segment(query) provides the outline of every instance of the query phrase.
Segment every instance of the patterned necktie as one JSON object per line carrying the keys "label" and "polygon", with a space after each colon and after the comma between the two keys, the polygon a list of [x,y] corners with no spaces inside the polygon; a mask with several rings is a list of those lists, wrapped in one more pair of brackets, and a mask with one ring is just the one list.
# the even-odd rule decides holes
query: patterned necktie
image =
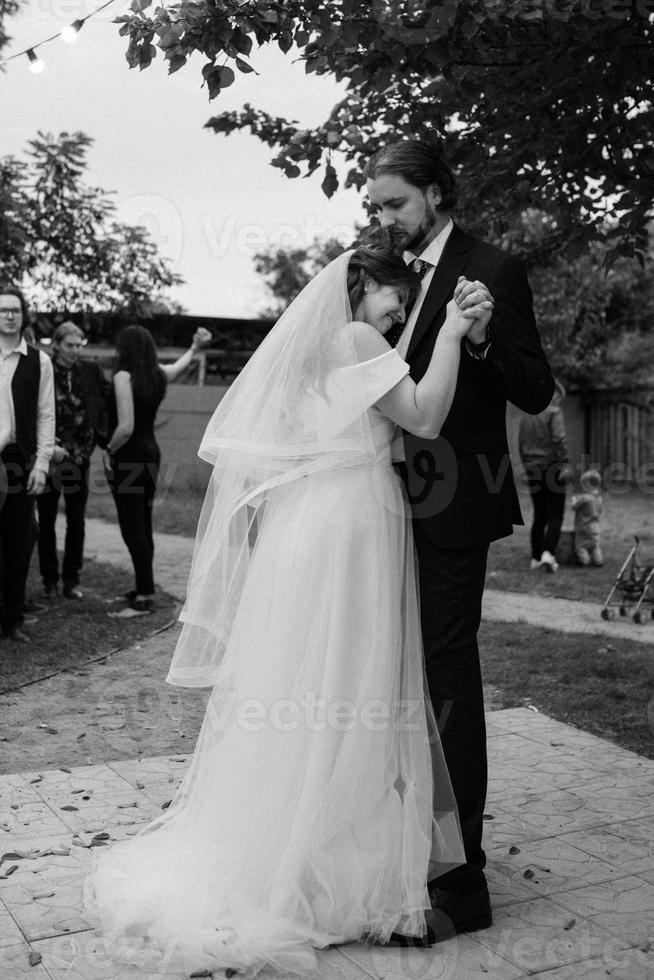
{"label": "patterned necktie", "polygon": [[[405,311],[405,319],[404,323],[397,323],[386,333],[385,338],[391,347],[395,347],[400,339],[410,315],[412,306],[408,306]],[[420,281],[422,281],[428,270],[432,268],[432,264],[426,261],[416,258],[411,264]]]}
{"label": "patterned necktie", "polygon": [[422,281],[427,272],[431,267],[431,263],[420,259],[415,259],[412,264],[412,266],[418,277]]}

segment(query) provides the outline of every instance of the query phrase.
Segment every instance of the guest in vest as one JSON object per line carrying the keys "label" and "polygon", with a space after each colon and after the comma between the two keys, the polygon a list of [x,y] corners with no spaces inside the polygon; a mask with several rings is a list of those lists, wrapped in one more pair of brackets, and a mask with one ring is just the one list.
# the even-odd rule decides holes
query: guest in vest
{"label": "guest in vest", "polygon": [[16,642],[29,642],[29,637],[22,631],[30,529],[33,515],[35,497],[43,490],[50,461],[54,450],[55,412],[53,371],[50,357],[28,344],[22,334],[23,326],[27,324],[27,306],[20,290],[9,284],[0,284],[0,531],[4,606],[0,622],[3,637]]}
{"label": "guest in vest", "polygon": [[79,359],[84,347],[84,333],[74,323],[67,321],[58,326],[53,337],[53,360],[56,412],[55,447],[51,466],[44,491],[37,499],[39,522],[39,563],[46,598],[52,598],[58,594],[60,574],[57,552],[56,521],[60,499],[63,495],[66,518],[66,532],[61,577],[64,597],[68,599],[83,599],[83,594],[79,587],[79,577],[83,562],[85,527],[85,513],[88,496],[90,459],[97,442],[104,446],[106,436],[104,408],[108,385],[100,368],[96,363]]}

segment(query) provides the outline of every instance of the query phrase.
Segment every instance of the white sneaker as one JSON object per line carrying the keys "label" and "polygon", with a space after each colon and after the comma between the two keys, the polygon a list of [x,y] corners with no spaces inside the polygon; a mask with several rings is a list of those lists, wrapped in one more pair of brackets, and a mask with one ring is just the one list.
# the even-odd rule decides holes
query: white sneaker
{"label": "white sneaker", "polygon": [[530,570],[533,571],[538,569],[541,568],[541,561],[537,559],[532,558],[530,562]]}
{"label": "white sneaker", "polygon": [[549,551],[543,551],[541,558],[541,566],[546,571],[550,573],[555,573],[558,569],[559,566],[554,557]]}

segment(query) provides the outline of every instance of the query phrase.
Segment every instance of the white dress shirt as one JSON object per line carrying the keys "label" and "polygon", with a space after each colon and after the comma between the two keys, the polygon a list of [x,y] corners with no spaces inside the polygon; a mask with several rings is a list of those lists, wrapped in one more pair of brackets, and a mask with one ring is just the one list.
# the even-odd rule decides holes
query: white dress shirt
{"label": "white dress shirt", "polygon": [[[37,444],[34,468],[47,472],[54,451],[55,437],[55,400],[53,371],[51,359],[45,352],[39,350],[40,370],[40,378],[37,407]],[[27,356],[27,342],[22,336],[19,343],[12,351],[0,351],[0,452],[7,445],[16,441],[15,415],[12,388],[12,381],[21,356]]]}
{"label": "white dress shirt", "polygon": [[405,359],[416,322],[425,297],[434,275],[436,267],[440,261],[444,248],[453,228],[453,221],[449,218],[447,223],[441,231],[418,256],[408,250],[403,253],[404,262],[409,265],[417,258],[433,266],[427,270],[420,284],[420,291],[403,332],[395,348],[403,359]]}
{"label": "white dress shirt", "polygon": [[[408,319],[404,330],[395,348],[402,358],[406,359],[410,342],[420,310],[449,236],[453,228],[453,221],[449,218],[447,223],[441,231],[418,256],[408,250],[403,253],[404,262],[409,266],[417,257],[433,266],[427,270],[420,284],[420,291]],[[392,445],[392,458],[394,462],[406,461],[402,429],[397,426]]]}

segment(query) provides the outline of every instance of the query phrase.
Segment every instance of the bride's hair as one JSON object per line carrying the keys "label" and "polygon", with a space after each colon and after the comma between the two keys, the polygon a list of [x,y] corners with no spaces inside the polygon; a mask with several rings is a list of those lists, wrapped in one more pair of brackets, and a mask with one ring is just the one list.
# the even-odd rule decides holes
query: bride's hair
{"label": "bride's hair", "polygon": [[354,314],[363,298],[366,279],[372,279],[380,285],[390,285],[402,290],[406,303],[415,299],[419,291],[420,281],[413,269],[405,264],[403,259],[386,246],[366,244],[355,249],[349,260],[347,276],[347,288],[351,309]]}

